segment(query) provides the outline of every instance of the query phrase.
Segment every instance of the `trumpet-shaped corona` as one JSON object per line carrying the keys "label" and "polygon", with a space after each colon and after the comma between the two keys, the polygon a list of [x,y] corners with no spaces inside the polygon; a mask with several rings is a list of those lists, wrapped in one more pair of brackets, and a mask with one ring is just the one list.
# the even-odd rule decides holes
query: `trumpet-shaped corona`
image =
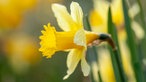
{"label": "trumpet-shaped corona", "polygon": [[[57,32],[54,27],[50,26],[50,24],[47,25],[49,26],[44,26],[45,30],[46,31],[41,31],[43,35],[44,36],[40,36],[41,42],[40,41],[41,47],[39,50],[42,51],[44,56],[47,56],[47,58],[51,58],[52,55],[57,51],[63,51],[67,49],[79,48],[83,48],[82,47],[81,45],[78,45],[74,43],[74,39],[75,31],[61,32]],[[97,39],[98,37],[96,33],[88,32],[87,31],[85,35],[87,39],[85,40],[87,41],[86,44],[88,44]]]}
{"label": "trumpet-shaped corona", "polygon": [[84,75],[84,76],[88,76],[89,72],[90,72],[90,68],[85,58],[85,53],[87,45],[87,44],[91,43],[99,38],[98,34],[91,32],[85,31],[83,28],[83,15],[82,10],[78,3],[74,2],[72,2],[70,6],[71,10],[71,15],[68,13],[66,7],[62,5],[57,4],[53,4],[52,7],[52,9],[54,13],[56,18],[59,25],[64,31],[60,32],[56,31],[54,27],[49,24],[46,26],[44,26],[45,30],[42,31],[43,36],[40,36],[41,41],[40,44],[41,46],[39,50],[42,52],[43,56],[46,56],[47,58],[51,58],[53,54],[57,51],[61,51],[68,50],[70,51],[67,57],[67,68],[68,66],[67,75],[62,79],[67,79],[74,71],[76,67],[80,60],[81,60],[81,65],[82,71]]}

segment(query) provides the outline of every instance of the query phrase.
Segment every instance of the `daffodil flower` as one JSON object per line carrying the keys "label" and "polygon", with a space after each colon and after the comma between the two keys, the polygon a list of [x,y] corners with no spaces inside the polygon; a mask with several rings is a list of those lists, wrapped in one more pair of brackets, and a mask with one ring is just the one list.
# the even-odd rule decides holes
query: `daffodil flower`
{"label": "daffodil flower", "polygon": [[40,41],[41,48],[39,49],[42,53],[44,57],[45,55],[47,58],[51,58],[53,54],[57,51],[61,51],[68,50],[70,51],[67,57],[67,66],[68,70],[67,71],[67,75],[62,79],[66,79],[73,73],[79,62],[81,59],[81,68],[84,76],[88,76],[89,72],[90,72],[90,68],[85,58],[86,57],[85,53],[87,48],[86,48],[88,44],[93,42],[93,41],[98,39],[99,37],[96,33],[90,32],[85,31],[83,28],[83,13],[81,8],[78,3],[74,2],[72,2],[70,6],[71,12],[71,14],[69,14],[65,6],[58,4],[54,4],[52,5],[52,9],[54,13],[58,23],[61,29],[65,31],[61,32],[56,31],[54,27],[50,25],[50,22],[46,27],[46,25],[44,26],[45,30],[42,31],[43,36],[40,36],[41,42]]}

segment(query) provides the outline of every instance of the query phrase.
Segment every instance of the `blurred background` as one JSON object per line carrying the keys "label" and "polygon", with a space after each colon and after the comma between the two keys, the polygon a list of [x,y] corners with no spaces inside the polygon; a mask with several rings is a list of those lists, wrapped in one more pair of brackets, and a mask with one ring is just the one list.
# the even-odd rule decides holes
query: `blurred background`
{"label": "blurred background", "polygon": [[[74,1],[78,2],[82,8],[84,13],[84,15],[89,14],[93,7],[93,1],[91,0],[0,0],[0,82],[90,82],[89,77],[83,77],[83,75],[81,71],[80,66],[78,66],[74,73],[66,80],[61,79],[63,78],[63,77],[66,73],[67,68],[66,66],[66,62],[67,52],[58,52],[50,59],[48,59],[44,57],[42,57],[41,52],[38,51],[39,47],[40,47],[39,42],[40,42],[39,37],[41,34],[41,30],[43,30],[43,25],[45,25],[49,23],[49,22],[58,29],[56,30],[62,30],[58,27],[56,19],[51,9],[51,4],[56,3],[62,4],[67,6],[68,10],[70,11],[69,7],[71,2]],[[146,13],[146,5],[145,7],[146,2],[145,0],[141,0],[143,9],[144,9],[144,13]],[[136,20],[139,21],[141,17],[137,16]],[[132,3],[136,0],[131,0],[131,4]]]}

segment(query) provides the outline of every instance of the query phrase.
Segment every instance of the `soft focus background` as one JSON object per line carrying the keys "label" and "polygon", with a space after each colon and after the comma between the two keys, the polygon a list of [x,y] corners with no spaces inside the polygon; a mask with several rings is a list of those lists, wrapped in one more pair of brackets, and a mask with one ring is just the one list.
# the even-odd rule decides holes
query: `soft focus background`
{"label": "soft focus background", "polygon": [[[67,6],[68,10],[71,2],[74,1],[78,2],[82,8],[84,13],[84,15],[88,14],[91,9],[93,8],[93,4],[92,0],[0,0],[0,82],[90,82],[89,77],[83,77],[83,75],[79,65],[78,67],[72,75],[66,80],[62,79],[65,74],[67,69],[66,65],[66,61],[67,53],[65,52],[58,52],[50,59],[48,59],[44,57],[42,57],[41,52],[38,51],[40,45],[39,44],[39,37],[41,34],[41,30],[43,29],[43,25],[45,25],[50,22],[51,24],[57,28],[57,30],[60,30],[58,26],[55,18],[52,12],[51,8],[51,4],[53,3],[57,3],[62,4]],[[141,0],[144,11],[146,14],[146,5],[145,7],[146,2],[145,0]],[[140,17],[139,14],[136,18],[137,21],[140,21]],[[136,0],[131,0],[131,4],[132,3]],[[146,50],[144,47],[143,46],[143,50]],[[146,16],[145,19],[146,21]]]}

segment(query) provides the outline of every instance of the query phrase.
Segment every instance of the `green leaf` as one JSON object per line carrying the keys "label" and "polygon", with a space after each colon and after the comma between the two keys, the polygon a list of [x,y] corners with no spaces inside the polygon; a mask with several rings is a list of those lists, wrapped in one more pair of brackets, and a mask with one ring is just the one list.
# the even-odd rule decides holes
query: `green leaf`
{"label": "green leaf", "polygon": [[115,43],[115,44],[117,47],[117,49],[112,52],[111,48],[110,50],[111,56],[114,69],[116,80],[118,82],[119,82],[120,79],[121,81],[122,82],[126,82],[125,74],[124,73],[123,66],[122,62],[121,57],[119,46],[117,35],[116,27],[114,25],[112,21],[111,10],[110,6],[109,8],[108,15],[108,22],[107,20],[108,24],[108,33],[111,34],[112,38]]}
{"label": "green leaf", "polygon": [[134,36],[132,32],[131,24],[128,14],[127,6],[125,0],[122,0],[123,9],[124,13],[125,27],[127,35],[127,40],[131,55],[131,60],[132,64],[135,74],[135,75],[137,82],[144,82],[143,77],[143,75],[141,65],[139,58],[139,57],[136,44]]}
{"label": "green leaf", "polygon": [[[143,10],[142,4],[141,4],[141,0],[137,0],[137,2],[140,8],[140,18],[142,23],[142,27],[143,27],[144,31],[146,33],[146,20],[144,19],[145,18],[145,14]],[[141,40],[140,44],[139,44],[139,53],[141,53],[142,56],[141,59],[146,58],[145,50],[146,51],[146,46],[145,46],[146,45],[146,36],[143,38],[143,40]],[[146,77],[146,72],[145,72],[145,76],[144,77]],[[143,79],[146,81],[146,78]],[[146,70],[145,71],[146,71]]]}

